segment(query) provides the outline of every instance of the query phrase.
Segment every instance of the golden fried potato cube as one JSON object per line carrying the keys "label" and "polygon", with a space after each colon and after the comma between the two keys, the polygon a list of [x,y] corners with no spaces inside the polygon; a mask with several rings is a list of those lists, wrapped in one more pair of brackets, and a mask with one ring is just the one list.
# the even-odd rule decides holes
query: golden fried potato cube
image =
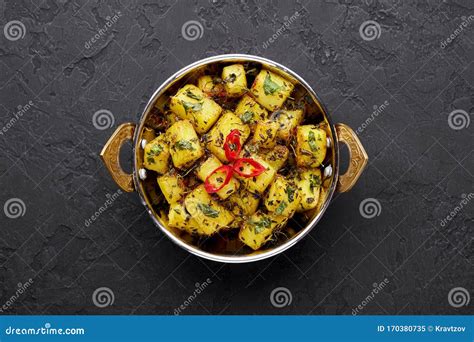
{"label": "golden fried potato cube", "polygon": [[318,167],[322,163],[325,158],[327,148],[326,131],[314,125],[297,126],[297,137],[296,158],[298,166],[307,167]]}
{"label": "golden fried potato cube", "polygon": [[274,148],[267,151],[264,151],[261,155],[265,161],[277,171],[281,169],[286,162],[288,158],[289,154],[289,150],[286,146],[282,145],[278,145],[274,147]]}
{"label": "golden fried potato cube", "polygon": [[204,150],[201,146],[197,135],[191,123],[187,120],[183,120],[175,123],[168,129],[166,133],[169,143],[170,152],[174,166],[180,169],[185,168],[191,165],[204,154]]}
{"label": "golden fried potato cube", "polygon": [[225,155],[224,145],[227,135],[234,129],[238,129],[240,133],[240,141],[242,146],[250,135],[250,129],[248,125],[242,123],[241,119],[233,113],[229,111],[226,111],[211,130],[208,135],[207,140],[207,148],[224,163],[228,161]]}
{"label": "golden fried potato cube", "polygon": [[233,206],[233,213],[238,217],[247,216],[251,215],[255,213],[258,207],[260,199],[259,195],[252,193],[242,188],[238,192],[231,195],[228,200]]}
{"label": "golden fried potato cube", "polygon": [[277,115],[277,120],[279,124],[278,137],[284,141],[288,141],[294,129],[302,122],[303,118],[303,110],[299,109],[294,110],[280,110]]}
{"label": "golden fried potato cube", "polygon": [[202,75],[204,76],[199,77],[197,81],[198,86],[203,92],[209,96],[217,96],[222,94],[223,95],[225,91],[225,88],[221,81],[220,83],[218,80],[215,76],[206,75]]}
{"label": "golden fried potato cube", "polygon": [[[262,194],[274,179],[277,172],[266,162],[260,157],[252,154],[251,158],[261,164],[266,170],[258,176],[250,177],[246,177],[236,174],[236,176],[242,183],[248,191],[259,194]],[[242,172],[246,174],[250,174],[254,168],[250,165],[244,164]]]}
{"label": "golden fried potato cube", "polygon": [[256,124],[254,134],[252,139],[252,143],[257,145],[263,148],[273,148],[276,144],[276,138],[279,127],[279,123],[275,121],[271,120],[265,121],[260,121]]}
{"label": "golden fried potato cube", "polygon": [[265,199],[264,203],[268,211],[280,216],[290,217],[294,214],[299,205],[301,198],[297,186],[279,174],[275,179],[271,186]]}
{"label": "golden fried potato cube", "polygon": [[222,109],[218,104],[204,94],[201,89],[191,84],[188,84],[181,88],[175,95],[170,98],[170,110],[176,114],[180,118],[184,120],[189,120],[193,125],[196,131],[200,134],[206,133],[218,119]]}
{"label": "golden fried potato cube", "polygon": [[184,185],[181,179],[175,174],[166,174],[158,177],[157,180],[158,184],[167,202],[171,204],[180,201],[183,196],[185,190]]}
{"label": "golden fried potato cube", "polygon": [[322,184],[321,177],[321,171],[318,169],[311,169],[300,172],[297,178],[296,182],[301,198],[297,211],[300,212],[316,208],[317,204],[318,204],[321,185]]}
{"label": "golden fried potato cube", "polygon": [[239,239],[245,244],[254,250],[257,250],[269,240],[271,239],[273,233],[284,224],[286,218],[282,216],[277,216],[269,214],[266,214],[260,211],[258,211],[247,219],[239,232]]}
{"label": "golden fried potato cube", "polygon": [[176,228],[187,231],[190,234],[196,233],[199,229],[197,222],[188,214],[183,204],[179,203],[174,203],[170,205],[168,216],[168,226],[172,228]]}
{"label": "golden fried potato cube", "polygon": [[212,199],[205,189],[204,185],[200,185],[187,195],[184,202],[185,207],[192,217],[197,223],[199,228],[196,233],[203,235],[211,235],[217,232],[219,229],[227,227],[235,219],[231,212],[226,209],[216,201]]}
{"label": "golden fried potato cube", "polygon": [[267,119],[268,113],[266,109],[259,104],[250,96],[246,94],[240,100],[235,110],[235,114],[240,117],[243,123],[253,125],[260,121]]}
{"label": "golden fried potato cube", "polygon": [[223,68],[222,73],[222,78],[224,82],[227,95],[230,97],[238,97],[244,94],[247,90],[247,84],[246,73],[243,65],[239,64],[233,64],[235,65],[230,65]]}
{"label": "golden fried potato cube", "polygon": [[[203,162],[196,170],[196,174],[199,179],[203,182],[205,182],[208,176],[215,170],[219,167],[223,165],[215,155],[211,155],[208,159]],[[239,181],[233,177],[231,177],[230,182],[217,192],[215,193],[222,199],[226,199],[232,194],[237,191],[240,186]],[[210,177],[209,181],[217,188],[221,185],[224,179],[223,173],[216,173]]]}
{"label": "golden fried potato cube", "polygon": [[276,74],[267,70],[261,70],[257,76],[252,86],[251,91],[257,102],[268,110],[270,111],[274,111],[281,107],[293,90],[294,86],[291,82]]}
{"label": "golden fried potato cube", "polygon": [[169,167],[169,163],[168,163],[170,155],[169,147],[164,135],[162,134],[151,141],[147,143],[144,149],[144,158],[143,163],[145,168],[155,171],[161,174],[167,173]]}

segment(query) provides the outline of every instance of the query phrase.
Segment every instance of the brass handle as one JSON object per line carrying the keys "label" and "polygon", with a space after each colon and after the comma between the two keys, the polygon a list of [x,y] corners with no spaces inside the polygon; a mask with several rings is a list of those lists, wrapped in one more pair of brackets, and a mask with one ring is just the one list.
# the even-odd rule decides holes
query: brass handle
{"label": "brass handle", "polygon": [[350,157],[349,167],[344,175],[339,175],[337,187],[337,192],[347,192],[353,187],[361,175],[367,164],[368,160],[368,156],[355,132],[348,126],[341,123],[335,125],[338,141],[345,144],[348,148]]}
{"label": "brass handle", "polygon": [[122,145],[128,140],[132,140],[135,128],[135,124],[131,123],[124,123],[119,126],[112,135],[104,146],[100,154],[101,157],[109,172],[114,180],[121,189],[127,192],[134,192],[133,176],[125,172],[120,165],[119,156]]}

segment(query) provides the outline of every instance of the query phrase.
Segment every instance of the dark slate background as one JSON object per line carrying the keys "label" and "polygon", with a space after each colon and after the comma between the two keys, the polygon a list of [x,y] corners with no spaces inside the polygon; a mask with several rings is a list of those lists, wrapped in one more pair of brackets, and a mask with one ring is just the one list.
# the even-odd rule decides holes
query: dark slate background
{"label": "dark slate background", "polygon": [[[444,227],[440,221],[460,204],[463,197],[473,192],[473,124],[458,130],[451,129],[447,119],[452,110],[463,110],[469,120],[474,110],[473,21],[443,49],[441,45],[474,11],[473,1],[419,1],[414,4],[373,0],[363,2],[213,1],[159,1],[36,1],[0,1],[1,25],[17,19],[25,26],[24,37],[12,42],[0,31],[0,82],[1,124],[4,128],[20,107],[32,101],[33,106],[0,135],[1,206],[13,197],[25,202],[24,216],[9,218],[1,210],[0,249],[0,306],[7,302],[31,277],[33,284],[3,310],[8,313],[32,314],[171,314],[194,292],[196,282],[213,281],[182,313],[187,314],[348,314],[371,293],[374,284],[387,279],[389,283],[360,313],[365,314],[473,314],[473,303],[456,309],[448,303],[448,291],[459,286],[473,294],[473,202],[464,207]],[[152,224],[136,194],[123,194],[88,227],[84,223],[118,190],[97,155],[118,124],[137,121],[150,95],[165,79],[185,65],[211,55],[239,52],[264,56],[294,69],[314,87],[329,109],[335,122],[344,122],[356,129],[371,116],[373,109],[386,101],[390,104],[359,135],[371,159],[367,169],[353,190],[336,198],[311,234],[286,253],[262,262],[238,265],[220,264],[195,257],[175,246]],[[93,304],[92,293],[100,287],[108,287],[114,294],[114,303],[101,309]],[[91,118],[101,108],[112,112],[115,124],[106,130],[95,129]],[[269,294],[277,287],[286,287],[293,298],[283,309],[272,306]],[[366,198],[376,199],[381,205],[379,216],[369,219],[360,216],[359,205]],[[358,29],[367,20],[375,20],[381,27],[379,38],[369,41],[363,40]],[[202,24],[202,37],[190,42],[182,37],[181,28],[190,19]],[[120,19],[88,49],[84,46],[113,15],[120,12]],[[274,43],[262,46],[297,10],[300,15]],[[122,155],[129,156],[132,149],[128,145]]]}

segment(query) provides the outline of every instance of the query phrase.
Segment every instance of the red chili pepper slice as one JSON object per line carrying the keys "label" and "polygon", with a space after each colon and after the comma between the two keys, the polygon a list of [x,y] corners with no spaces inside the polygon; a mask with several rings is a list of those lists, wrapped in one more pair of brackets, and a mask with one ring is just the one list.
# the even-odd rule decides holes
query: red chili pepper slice
{"label": "red chili pepper slice", "polygon": [[[233,170],[241,176],[247,178],[257,176],[266,171],[266,168],[255,160],[251,158],[238,158],[233,164]],[[244,173],[243,171],[244,165],[245,163],[251,165],[253,168],[250,173]]]}
{"label": "red chili pepper slice", "polygon": [[[207,176],[204,184],[205,188],[205,190],[209,193],[215,193],[222,189],[222,188],[230,182],[233,172],[232,167],[229,165],[222,165],[214,170],[212,173]],[[219,187],[215,187],[211,182],[211,177],[216,173],[220,173],[218,172],[222,172],[225,174],[225,178],[223,182]]]}
{"label": "red chili pepper slice", "polygon": [[225,140],[224,147],[225,155],[228,161],[232,161],[236,159],[240,153],[241,151],[240,135],[240,131],[236,129],[233,129],[227,136]]}

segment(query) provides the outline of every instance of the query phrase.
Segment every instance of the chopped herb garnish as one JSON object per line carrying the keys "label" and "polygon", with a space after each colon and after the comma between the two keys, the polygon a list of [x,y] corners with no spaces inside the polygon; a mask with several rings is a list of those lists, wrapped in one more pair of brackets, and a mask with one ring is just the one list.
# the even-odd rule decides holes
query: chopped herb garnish
{"label": "chopped herb garnish", "polygon": [[275,212],[277,215],[281,215],[283,213],[287,206],[287,203],[284,201],[282,201],[278,206],[275,211]]}
{"label": "chopped herb garnish", "polygon": [[193,93],[191,90],[187,89],[185,93],[186,96],[193,99],[198,101],[202,100],[202,97]]}
{"label": "chopped herb garnish", "polygon": [[147,157],[147,163],[150,164],[155,164],[155,161],[153,157]]}
{"label": "chopped herb garnish", "polygon": [[289,202],[293,202],[294,201],[294,197],[296,189],[291,186],[287,186],[285,191],[287,194]]}
{"label": "chopped herb garnish", "polygon": [[254,113],[250,111],[247,111],[243,113],[241,117],[242,122],[246,124],[250,122],[253,119]]}
{"label": "chopped herb garnish", "polygon": [[174,146],[175,146],[176,149],[181,150],[191,150],[191,151],[195,150],[195,149],[191,142],[186,140],[179,140],[181,141],[177,141]]}
{"label": "chopped herb garnish", "polygon": [[255,233],[258,234],[260,233],[271,226],[271,221],[268,217],[264,217],[259,221],[251,221],[250,224],[253,225]]}
{"label": "chopped herb garnish", "polygon": [[207,204],[202,203],[198,203],[197,206],[200,211],[203,212],[204,215],[213,218],[217,218],[219,215],[219,211],[216,210],[209,205]]}
{"label": "chopped herb garnish", "polygon": [[310,190],[313,192],[315,188],[319,188],[321,184],[321,180],[319,176],[312,174],[311,173],[309,178],[310,186]]}
{"label": "chopped herb garnish", "polygon": [[315,152],[319,150],[319,148],[316,143],[315,139],[315,135],[313,131],[309,131],[308,136],[308,143],[310,147],[310,149],[314,152]]}
{"label": "chopped herb garnish", "polygon": [[163,146],[158,144],[154,144],[151,148],[149,152],[148,151],[148,155],[152,157],[154,156],[158,156],[163,150]]}
{"label": "chopped herb garnish", "polygon": [[190,111],[190,110],[194,112],[199,111],[202,109],[202,104],[201,102],[197,103],[193,103],[184,101],[181,101],[182,104],[186,112]]}
{"label": "chopped herb garnish", "polygon": [[273,81],[271,79],[270,73],[267,72],[267,74],[265,78],[263,86],[265,95],[271,95],[277,91],[278,91],[285,87],[279,85]]}
{"label": "chopped herb garnish", "polygon": [[236,79],[237,75],[235,73],[231,73],[227,79],[226,80],[227,82],[234,83]]}

